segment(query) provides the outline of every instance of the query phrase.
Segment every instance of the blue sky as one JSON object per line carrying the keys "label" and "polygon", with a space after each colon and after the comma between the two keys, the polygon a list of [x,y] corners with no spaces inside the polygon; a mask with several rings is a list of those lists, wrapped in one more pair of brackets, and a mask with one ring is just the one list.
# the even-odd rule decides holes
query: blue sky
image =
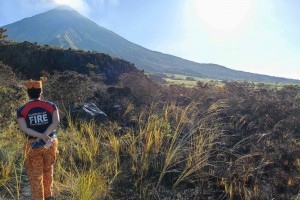
{"label": "blue sky", "polygon": [[300,0],[0,0],[0,26],[5,25],[48,10],[59,4],[68,4],[98,24],[113,31],[128,40],[147,48],[202,63],[216,63],[233,69],[290,78],[300,79],[300,13]]}

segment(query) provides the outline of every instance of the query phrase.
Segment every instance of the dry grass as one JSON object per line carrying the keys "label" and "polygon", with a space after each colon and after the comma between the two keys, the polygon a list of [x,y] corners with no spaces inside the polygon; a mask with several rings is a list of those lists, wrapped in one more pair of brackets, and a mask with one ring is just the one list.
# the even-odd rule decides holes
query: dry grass
{"label": "dry grass", "polygon": [[[76,125],[70,120],[67,129],[59,129],[59,147],[60,155],[55,165],[55,194],[58,199],[98,199],[102,197],[112,198],[113,188],[116,183],[124,176],[128,176],[132,183],[134,190],[142,196],[146,197],[149,192],[154,192],[155,189],[148,186],[150,177],[154,175],[153,179],[157,188],[162,184],[171,184],[175,187],[193,177],[201,178],[201,173],[204,167],[209,165],[210,152],[213,150],[213,144],[217,135],[212,129],[205,129],[204,124],[192,125],[195,121],[190,118],[194,107],[191,105],[183,109],[179,108],[173,104],[165,106],[160,114],[155,114],[152,112],[143,112],[138,116],[139,122],[138,130],[130,129],[122,135],[116,135],[116,130],[118,130],[118,124],[114,123],[99,126],[93,122],[88,123],[84,122]],[[10,129],[3,130],[1,148],[7,158],[7,163],[1,162],[1,191],[4,191],[6,197],[20,199],[21,195],[20,185],[26,183],[23,179],[23,167],[22,140],[24,140],[21,133],[16,129],[16,124],[13,124]],[[165,175],[176,172],[172,180],[168,180]],[[17,141],[8,140],[13,134]]]}
{"label": "dry grass", "polygon": [[[59,130],[59,147],[60,155],[55,165],[55,196],[59,199],[155,199],[168,198],[173,199],[196,198],[209,199],[299,199],[300,172],[299,141],[300,120],[299,87],[285,85],[282,89],[243,83],[225,83],[221,87],[199,82],[192,88],[187,88],[180,85],[172,85],[160,88],[155,84],[150,84],[150,89],[146,90],[148,82],[144,77],[134,76],[136,82],[132,83],[131,78],[125,76],[122,83],[131,89],[136,101],[131,101],[130,98],[117,100],[125,108],[118,121],[103,123],[73,121],[66,113],[68,109],[60,109],[66,117],[64,127]],[[24,159],[22,148],[24,139],[15,122],[15,111],[26,99],[23,89],[10,82],[15,77],[7,78],[0,76],[1,85],[0,90],[1,113],[0,118],[1,131],[0,138],[0,199],[26,199],[23,189],[29,186],[23,165]],[[100,94],[98,100],[111,100],[106,92],[103,98]],[[190,193],[183,197],[184,191],[195,191],[199,188],[199,193]],[[75,100],[72,95],[72,100],[79,102],[87,100],[80,96]],[[149,106],[149,102],[157,103]],[[63,88],[68,89],[67,84]]]}

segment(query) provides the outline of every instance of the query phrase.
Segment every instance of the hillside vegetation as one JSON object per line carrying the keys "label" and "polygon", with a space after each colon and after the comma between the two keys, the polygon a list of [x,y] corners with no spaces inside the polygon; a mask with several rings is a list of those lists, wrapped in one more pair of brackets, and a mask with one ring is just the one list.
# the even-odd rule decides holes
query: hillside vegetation
{"label": "hillside vegetation", "polygon": [[25,42],[20,43],[9,41],[4,41],[0,43],[0,61],[12,67],[16,71],[22,74],[22,77],[38,79],[43,72],[53,73],[55,71],[75,71],[82,74],[88,74],[103,75],[106,77],[106,81],[113,84],[121,73],[141,73],[134,66],[134,65],[126,61],[112,57],[108,55],[96,52],[88,52],[80,50],[65,49],[49,47],[48,45],[42,46],[25,41]]}
{"label": "hillside vegetation", "polygon": [[[41,75],[44,81],[44,97],[59,104],[62,120],[58,133],[60,155],[55,165],[55,195],[57,199],[89,200],[94,199],[253,199],[290,199],[297,200],[300,196],[300,87],[295,85],[286,85],[281,88],[263,84],[258,85],[249,83],[225,82],[221,85],[208,82],[198,82],[195,86],[187,88],[183,85],[165,85],[153,82],[129,63],[100,54],[39,46],[29,43],[14,44],[3,43],[0,52],[0,99],[1,103],[0,112],[0,199],[30,199],[26,175],[23,164],[24,158],[22,147],[24,136],[18,129],[15,121],[16,109],[27,101],[24,83],[25,78]],[[75,120],[70,116],[69,107],[91,101],[108,114],[109,122],[104,122]],[[16,47],[36,49],[23,54],[18,54]],[[70,51],[75,59],[69,65],[64,56]],[[114,113],[110,108],[119,104],[123,109]],[[30,63],[37,69],[38,73],[30,67]],[[16,50],[15,57],[11,54]]]}

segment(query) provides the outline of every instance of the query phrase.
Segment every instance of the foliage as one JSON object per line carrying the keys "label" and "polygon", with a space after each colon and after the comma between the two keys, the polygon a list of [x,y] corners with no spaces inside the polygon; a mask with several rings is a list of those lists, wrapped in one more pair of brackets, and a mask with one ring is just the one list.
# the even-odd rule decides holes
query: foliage
{"label": "foliage", "polygon": [[137,73],[125,73],[120,76],[119,81],[119,85],[122,87],[126,87],[130,88],[132,93],[135,98],[136,103],[140,105],[141,104],[148,104],[154,101],[154,99],[158,97],[159,95],[159,86],[158,84],[154,82],[149,80],[145,75]]}
{"label": "foliage", "polygon": [[66,71],[64,72],[57,72],[52,75],[47,74],[47,80],[44,84],[44,97],[55,102],[60,105],[68,105],[70,106],[76,104],[82,103],[93,97],[95,91],[99,90],[100,88],[104,86],[103,81],[101,84],[101,77],[92,76],[94,77],[87,76],[73,71]]}
{"label": "foliage", "polygon": [[2,28],[0,28],[0,41],[6,38],[8,36],[4,33],[8,30]]}
{"label": "foliage", "polygon": [[0,127],[3,128],[2,126],[7,125],[11,123],[11,120],[16,118],[16,109],[20,106],[27,100],[24,89],[19,85],[15,76],[10,67],[2,64],[0,62],[0,106],[1,104],[0,111]]}
{"label": "foliage", "polygon": [[15,72],[21,73],[23,77],[27,78],[38,79],[44,71],[51,74],[56,71],[60,72],[69,71],[75,71],[82,74],[93,74],[105,76],[105,82],[109,84],[115,83],[119,75],[126,73],[132,73],[130,72],[141,73],[130,63],[119,59],[113,58],[108,55],[95,52],[88,52],[80,50],[64,49],[38,45],[25,41],[23,43],[19,43],[8,41],[0,43],[0,60],[4,63],[12,67]]}
{"label": "foliage", "polygon": [[[99,73],[81,73],[73,71],[51,72],[43,71],[44,97],[58,104],[64,117],[59,131],[60,155],[55,168],[55,196],[59,199],[157,199],[161,198],[172,199],[253,199],[298,199],[300,194],[300,148],[300,87],[296,85],[283,85],[279,87],[265,84],[255,84],[243,82],[224,82],[220,84],[198,81],[194,87],[186,87],[182,85],[163,85],[155,83],[139,72],[133,73],[124,73],[118,77],[117,85],[107,85],[105,81],[106,75]],[[0,99],[1,103],[0,166],[0,199],[26,199],[23,189],[29,184],[24,173],[22,148],[23,134],[19,131],[15,122],[15,110],[27,100],[26,94],[23,87],[24,81],[17,77],[10,66],[0,64]],[[94,121],[78,123],[69,117],[68,106],[93,100],[99,107],[118,104],[125,108],[119,117],[100,125]],[[95,69],[91,63],[84,68]]]}

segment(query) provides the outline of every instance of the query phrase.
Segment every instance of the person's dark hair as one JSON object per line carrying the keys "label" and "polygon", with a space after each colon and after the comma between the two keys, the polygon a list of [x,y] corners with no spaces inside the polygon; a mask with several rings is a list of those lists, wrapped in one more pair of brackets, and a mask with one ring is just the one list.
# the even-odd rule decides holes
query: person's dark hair
{"label": "person's dark hair", "polygon": [[31,89],[27,89],[27,91],[29,98],[34,99],[36,99],[40,97],[42,90],[41,88],[33,88]]}

